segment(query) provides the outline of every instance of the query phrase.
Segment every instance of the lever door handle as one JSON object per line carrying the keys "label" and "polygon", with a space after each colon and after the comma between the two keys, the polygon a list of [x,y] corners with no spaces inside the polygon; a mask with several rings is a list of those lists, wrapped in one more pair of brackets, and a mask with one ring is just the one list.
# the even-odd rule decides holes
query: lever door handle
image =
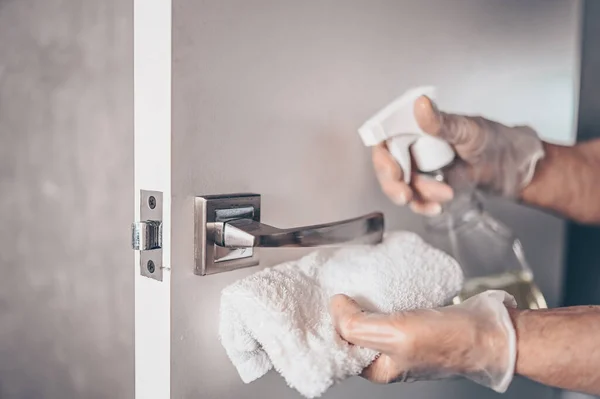
{"label": "lever door handle", "polygon": [[360,217],[323,224],[305,226],[293,228],[277,228],[261,222],[261,198],[259,194],[241,193],[235,194],[197,196],[194,202],[195,227],[194,232],[195,240],[195,274],[202,275],[219,273],[252,266],[259,264],[259,248],[304,247],[324,247],[342,245],[364,245],[380,243],[383,239],[384,227],[384,215],[379,212],[371,213]]}
{"label": "lever door handle", "polygon": [[223,222],[211,223],[207,230],[212,231],[215,244],[228,248],[275,247],[307,247],[328,246],[344,244],[376,244],[382,242],[384,227],[384,217],[382,213],[376,212],[359,217],[330,223],[283,229],[274,227],[248,218],[239,219]]}

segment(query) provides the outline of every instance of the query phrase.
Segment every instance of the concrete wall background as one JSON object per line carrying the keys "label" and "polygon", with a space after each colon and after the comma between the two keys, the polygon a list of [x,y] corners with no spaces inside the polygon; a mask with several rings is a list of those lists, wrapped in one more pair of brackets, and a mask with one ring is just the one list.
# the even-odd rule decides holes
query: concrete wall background
{"label": "concrete wall background", "polygon": [[133,254],[130,248],[129,224],[133,221],[133,1],[0,0],[0,398],[132,398],[134,390],[133,337]]}

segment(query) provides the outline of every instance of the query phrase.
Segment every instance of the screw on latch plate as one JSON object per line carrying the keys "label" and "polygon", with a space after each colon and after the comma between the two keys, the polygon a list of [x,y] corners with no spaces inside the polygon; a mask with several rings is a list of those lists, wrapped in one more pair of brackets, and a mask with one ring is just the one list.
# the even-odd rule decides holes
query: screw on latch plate
{"label": "screw on latch plate", "polygon": [[131,240],[132,248],[140,253],[139,263],[140,273],[143,276],[162,281],[163,277],[163,269],[167,269],[163,266],[162,256],[163,212],[162,192],[152,191],[140,190],[140,221],[132,224],[132,233]]}
{"label": "screw on latch plate", "polygon": [[147,263],[147,269],[149,273],[154,273],[155,269],[154,261],[150,260]]}

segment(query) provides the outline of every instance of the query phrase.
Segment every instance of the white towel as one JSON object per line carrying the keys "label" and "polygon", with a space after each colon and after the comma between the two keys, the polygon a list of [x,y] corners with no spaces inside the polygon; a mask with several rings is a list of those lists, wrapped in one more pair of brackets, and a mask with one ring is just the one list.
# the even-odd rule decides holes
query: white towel
{"label": "white towel", "polygon": [[374,246],[360,246],[314,252],[300,259],[260,271],[225,288],[222,293],[220,313],[220,336],[222,344],[244,382],[248,383],[263,376],[273,367],[284,377],[289,386],[309,398],[319,397],[334,383],[359,374],[378,356],[376,351],[347,344],[336,332],[328,311],[329,297],[339,293],[348,295],[369,310],[387,313],[418,308],[428,308],[447,304],[461,288],[463,279],[460,267],[451,257],[427,244],[415,233],[397,232],[387,236],[382,244]]}

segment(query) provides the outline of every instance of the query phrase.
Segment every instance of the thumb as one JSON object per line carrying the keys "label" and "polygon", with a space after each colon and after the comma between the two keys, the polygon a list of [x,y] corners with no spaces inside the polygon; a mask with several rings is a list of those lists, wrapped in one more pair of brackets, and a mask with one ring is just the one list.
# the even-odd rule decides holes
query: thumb
{"label": "thumb", "polygon": [[424,132],[442,139],[455,146],[466,144],[474,140],[481,130],[480,127],[474,118],[461,115],[449,114],[439,111],[433,101],[429,97],[422,95],[415,101],[413,110],[415,118],[419,126]]}
{"label": "thumb", "polygon": [[375,314],[364,311],[354,300],[345,295],[339,294],[331,298],[330,305],[330,313],[332,317],[335,328],[342,338],[352,344],[382,352],[389,350],[391,343],[398,337],[398,332],[388,316],[379,314]]}

